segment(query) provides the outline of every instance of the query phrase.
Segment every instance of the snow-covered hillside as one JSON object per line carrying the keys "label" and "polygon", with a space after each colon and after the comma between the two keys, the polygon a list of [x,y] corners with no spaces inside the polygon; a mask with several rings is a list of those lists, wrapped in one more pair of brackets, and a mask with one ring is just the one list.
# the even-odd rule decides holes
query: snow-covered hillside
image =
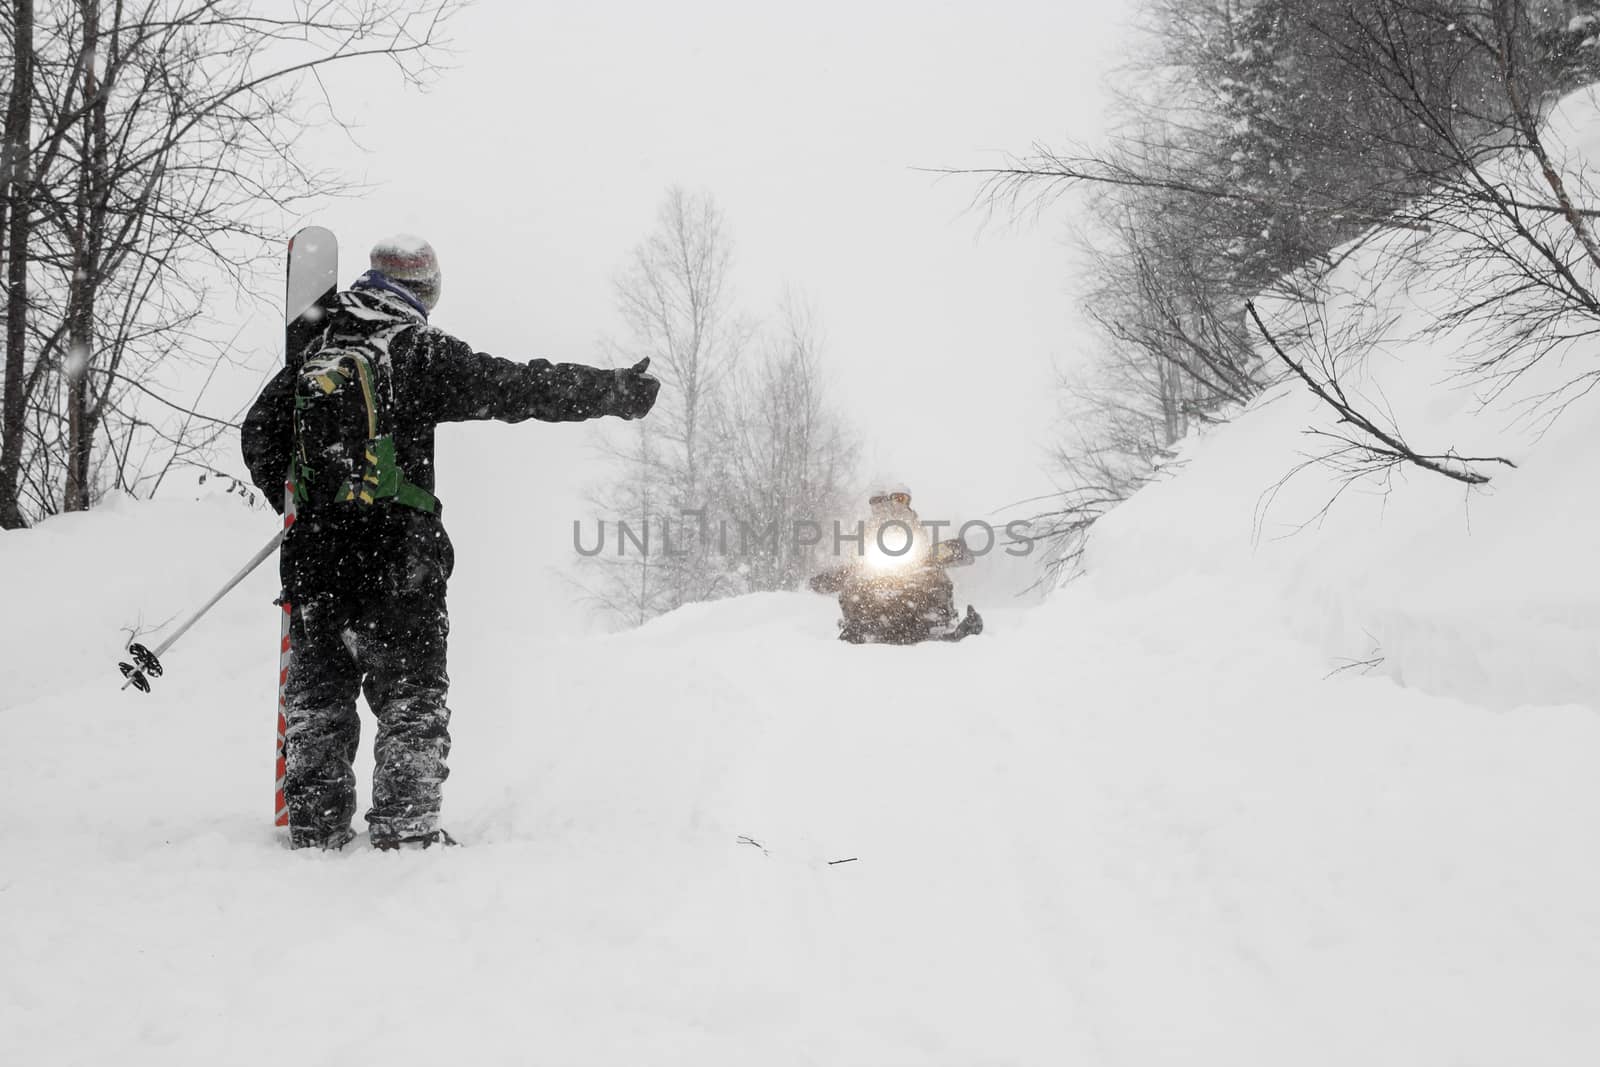
{"label": "snow-covered hillside", "polygon": [[[792,1064],[1575,1065],[1600,1058],[1600,774],[1600,577],[1590,555],[1599,538],[1600,399],[1582,400],[1542,437],[1447,390],[1447,345],[1397,345],[1369,363],[1367,389],[1391,400],[1416,438],[1510,454],[1520,464],[1477,492],[1421,472],[1350,493],[1309,526],[1337,482],[1314,468],[1269,492],[1300,460],[1315,403],[1287,387],[1189,443],[1180,464],[1096,528],[1084,577],[1036,608],[983,603],[987,633],[954,647],[848,647],[833,640],[833,606],[818,596],[766,595],[689,608],[626,635],[561,639],[508,590],[458,581],[452,601],[453,752],[445,821],[466,847],[400,854],[288,852],[270,826],[277,625],[272,575],[256,574],[171,653],[154,695],[116,691],[120,627],[159,624],[199,601],[274,531],[274,519],[229,500],[126,502],[0,537],[0,586],[13,595],[0,630],[0,1045],[5,1063]],[[453,526],[463,558],[481,531]]]}
{"label": "snow-covered hillside", "polygon": [[[1283,612],[1283,623],[1338,664],[1383,660],[1369,668],[1413,687],[1508,711],[1527,703],[1593,702],[1600,697],[1600,572],[1592,556],[1600,540],[1600,500],[1591,473],[1600,467],[1600,401],[1590,392],[1600,372],[1600,345],[1581,337],[1512,376],[1513,358],[1493,377],[1472,371],[1471,363],[1510,345],[1507,336],[1483,329],[1482,318],[1441,329],[1452,310],[1483,299],[1483,289],[1436,266],[1472,261],[1476,275],[1503,283],[1513,264],[1486,264],[1469,232],[1495,232],[1498,225],[1481,221],[1426,233],[1379,233],[1351,246],[1325,284],[1333,296],[1313,325],[1314,340],[1295,354],[1321,373],[1329,351],[1338,351],[1339,380],[1360,410],[1390,423],[1423,451],[1506,458],[1518,465],[1476,464],[1492,481],[1475,489],[1403,463],[1388,476],[1356,479],[1315,460],[1335,450],[1326,434],[1359,437],[1297,380],[1271,390],[1230,426],[1189,441],[1172,478],[1113,514],[1096,533],[1088,564],[1108,588],[1155,588],[1177,576],[1216,575],[1233,586],[1261,585]],[[1572,185],[1600,177],[1585,160],[1600,160],[1600,95],[1588,89],[1565,98],[1552,114],[1546,134]],[[1532,161],[1512,157],[1489,174],[1535,203],[1550,197]],[[1287,325],[1306,324],[1301,313],[1291,313]],[[1364,341],[1339,352],[1342,338]]]}

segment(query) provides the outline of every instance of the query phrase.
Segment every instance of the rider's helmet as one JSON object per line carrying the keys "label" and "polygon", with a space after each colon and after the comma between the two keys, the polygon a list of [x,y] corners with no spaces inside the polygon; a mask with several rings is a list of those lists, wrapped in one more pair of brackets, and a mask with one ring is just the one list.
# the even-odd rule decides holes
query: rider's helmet
{"label": "rider's helmet", "polygon": [[370,252],[370,264],[372,269],[379,271],[392,281],[406,288],[430,312],[436,307],[442,288],[442,277],[437,256],[431,245],[422,238],[407,234],[397,234],[379,241]]}
{"label": "rider's helmet", "polygon": [[868,501],[874,511],[909,508],[911,501],[910,489],[903,483],[881,478],[874,480],[869,490]]}

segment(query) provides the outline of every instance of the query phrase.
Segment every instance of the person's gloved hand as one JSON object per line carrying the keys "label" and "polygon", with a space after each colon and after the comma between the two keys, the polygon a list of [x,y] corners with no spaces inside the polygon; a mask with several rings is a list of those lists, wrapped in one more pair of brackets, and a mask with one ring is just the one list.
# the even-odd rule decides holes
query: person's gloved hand
{"label": "person's gloved hand", "polygon": [[651,360],[647,357],[630,368],[617,370],[617,399],[613,414],[631,420],[644,417],[652,408],[660,388],[660,380],[646,372]]}

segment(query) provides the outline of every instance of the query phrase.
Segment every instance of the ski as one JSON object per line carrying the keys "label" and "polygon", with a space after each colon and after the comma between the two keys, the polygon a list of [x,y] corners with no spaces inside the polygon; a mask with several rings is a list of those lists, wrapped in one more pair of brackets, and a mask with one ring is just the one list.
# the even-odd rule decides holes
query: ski
{"label": "ski", "polygon": [[[285,361],[290,368],[298,367],[307,346],[322,329],[322,321],[337,291],[338,252],[337,240],[332,232],[322,227],[305,227],[290,238],[287,258],[285,316]],[[292,606],[285,595],[282,602],[276,743],[274,825],[287,828],[289,819],[284,793],[286,770],[286,687],[292,652],[290,632]],[[283,532],[285,537],[296,519],[295,488],[291,473],[286,471]]]}

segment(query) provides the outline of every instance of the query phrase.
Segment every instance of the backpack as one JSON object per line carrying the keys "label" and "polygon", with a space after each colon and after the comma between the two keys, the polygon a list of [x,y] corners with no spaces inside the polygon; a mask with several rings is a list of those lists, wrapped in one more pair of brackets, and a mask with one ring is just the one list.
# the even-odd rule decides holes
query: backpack
{"label": "backpack", "polygon": [[388,345],[409,323],[384,329],[366,337],[324,336],[321,346],[308,354],[297,374],[294,399],[294,440],[291,471],[296,502],[314,506],[339,505],[366,507],[387,500],[428,513],[437,512],[438,502],[432,494],[408,481],[398,462],[393,434],[393,396]]}

